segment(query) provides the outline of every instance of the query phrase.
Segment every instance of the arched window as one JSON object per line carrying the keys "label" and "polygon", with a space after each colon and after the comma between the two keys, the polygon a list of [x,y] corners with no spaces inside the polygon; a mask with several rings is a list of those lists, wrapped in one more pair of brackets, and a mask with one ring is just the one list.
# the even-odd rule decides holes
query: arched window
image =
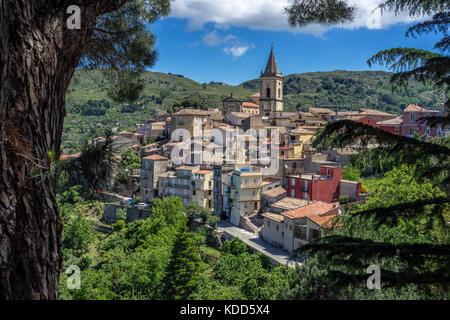
{"label": "arched window", "polygon": [[279,88],[278,91],[278,98],[281,98],[281,88]]}
{"label": "arched window", "polygon": [[270,98],[270,88],[267,88],[266,90],[266,94],[267,98]]}

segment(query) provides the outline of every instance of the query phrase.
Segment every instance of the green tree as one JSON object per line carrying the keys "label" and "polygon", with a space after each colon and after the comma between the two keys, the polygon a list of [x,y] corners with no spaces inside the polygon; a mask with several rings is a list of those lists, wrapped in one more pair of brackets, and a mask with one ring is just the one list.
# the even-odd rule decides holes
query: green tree
{"label": "green tree", "polygon": [[178,235],[175,242],[171,259],[167,270],[165,295],[169,299],[187,299],[194,292],[201,273],[201,260],[199,248],[197,246],[194,238],[186,229],[182,229]]}
{"label": "green tree", "polygon": [[141,164],[141,160],[140,160],[139,156],[136,155],[133,149],[131,147],[127,149],[122,153],[122,158],[120,166],[122,170],[123,169],[134,170],[140,168]]}
{"label": "green tree", "polygon": [[64,229],[63,236],[63,248],[73,250],[78,254],[80,254],[84,251],[88,249],[95,237],[94,229],[90,223],[80,211]]}
{"label": "green tree", "polygon": [[348,168],[347,166],[343,168],[343,178],[344,180],[355,181],[359,181],[361,177],[361,173],[360,172],[357,168],[349,167]]}

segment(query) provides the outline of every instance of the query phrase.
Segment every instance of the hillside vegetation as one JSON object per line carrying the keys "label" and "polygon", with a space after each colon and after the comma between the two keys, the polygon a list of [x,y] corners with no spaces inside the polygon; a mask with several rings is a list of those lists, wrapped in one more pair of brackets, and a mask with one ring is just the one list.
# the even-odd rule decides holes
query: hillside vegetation
{"label": "hillside vegetation", "polygon": [[[65,120],[63,140],[63,153],[76,153],[85,139],[90,139],[101,135],[105,127],[121,130],[133,130],[137,123],[142,123],[153,116],[156,109],[170,110],[175,103],[188,100],[208,108],[221,108],[221,101],[232,93],[235,97],[246,99],[259,90],[259,83],[257,79],[246,82],[238,86],[231,86],[215,83],[201,84],[179,75],[150,72],[146,72],[144,93],[138,101],[132,104],[115,104],[108,96],[108,83],[100,71],[90,71],[81,68],[74,75],[66,97],[67,116]],[[411,84],[409,92],[392,93],[389,81],[391,73],[366,71],[359,72],[341,71],[332,71],[289,75],[285,77],[284,89],[285,95],[285,110],[299,110],[306,111],[311,107],[324,107],[336,110],[353,110],[363,107],[372,108],[394,113],[398,113],[409,104],[418,102],[422,107],[437,108],[444,99],[442,94],[432,90],[417,82]]]}
{"label": "hillside vegetation", "polygon": [[[341,110],[355,110],[359,108],[370,108],[398,114],[411,103],[417,103],[423,107],[432,109],[439,108],[440,103],[446,100],[444,94],[427,87],[419,82],[412,81],[407,92],[400,90],[393,92],[390,83],[391,73],[380,71],[339,71],[319,72],[287,75],[284,79],[285,110],[299,110],[306,111],[311,107],[329,108],[336,111]],[[240,86],[255,91],[259,90],[259,80],[255,79],[244,83]]]}

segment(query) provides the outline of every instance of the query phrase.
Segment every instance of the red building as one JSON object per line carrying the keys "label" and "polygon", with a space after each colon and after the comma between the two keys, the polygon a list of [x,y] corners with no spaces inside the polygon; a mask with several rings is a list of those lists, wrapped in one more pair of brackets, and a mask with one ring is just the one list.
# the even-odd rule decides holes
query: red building
{"label": "red building", "polygon": [[287,191],[289,196],[295,198],[316,201],[321,201],[330,203],[337,201],[339,194],[339,183],[342,178],[342,168],[327,166],[321,166],[319,174],[302,174],[299,176],[289,176]]}
{"label": "red building", "polygon": [[363,116],[358,119],[354,121],[358,122],[375,127],[377,126],[377,122],[375,120],[368,116]]}
{"label": "red building", "polygon": [[425,122],[420,120],[421,118],[426,117],[445,117],[448,111],[445,106],[442,106],[440,110],[429,110],[416,105],[409,105],[403,112],[402,136],[407,136],[412,137],[414,132],[431,137],[442,136],[444,130],[440,126],[436,127],[429,127]]}
{"label": "red building", "polygon": [[402,129],[403,117],[401,116],[396,118],[377,122],[376,127],[391,133],[400,135],[402,131]]}
{"label": "red building", "polygon": [[339,197],[342,195],[348,195],[351,202],[352,201],[357,201],[361,192],[361,182],[355,182],[342,180],[342,168],[333,166],[321,166],[320,169],[319,174],[303,174],[296,176],[288,176],[287,192],[289,197],[314,201],[320,201],[330,203],[338,201]]}

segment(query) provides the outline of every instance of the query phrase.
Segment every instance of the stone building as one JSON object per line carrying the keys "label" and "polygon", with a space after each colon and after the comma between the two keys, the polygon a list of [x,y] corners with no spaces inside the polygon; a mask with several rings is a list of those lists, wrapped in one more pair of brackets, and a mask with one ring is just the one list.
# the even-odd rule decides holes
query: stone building
{"label": "stone building", "polygon": [[146,203],[150,203],[151,201],[157,193],[158,177],[162,174],[167,170],[169,160],[165,157],[158,155],[153,155],[142,158],[142,164],[140,172],[140,189],[142,200]]}
{"label": "stone building", "polygon": [[275,112],[279,111],[283,111],[284,96],[283,91],[283,75],[279,71],[272,46],[268,61],[266,67],[265,71],[261,73],[260,80],[260,110],[259,114],[262,116],[269,117],[273,116]]}

